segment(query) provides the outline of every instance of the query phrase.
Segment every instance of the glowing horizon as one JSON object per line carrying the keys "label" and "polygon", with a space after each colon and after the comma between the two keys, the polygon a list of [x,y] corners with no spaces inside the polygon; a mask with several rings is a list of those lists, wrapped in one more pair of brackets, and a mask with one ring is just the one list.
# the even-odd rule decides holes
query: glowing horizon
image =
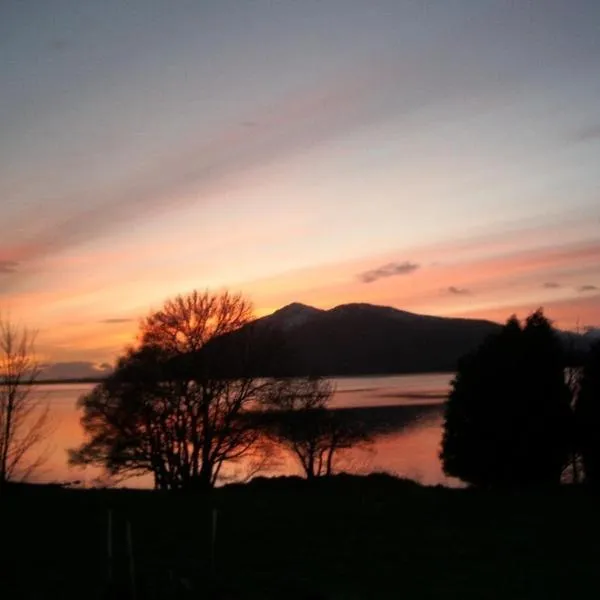
{"label": "glowing horizon", "polygon": [[111,362],[136,333],[137,321],[169,296],[195,289],[229,289],[246,293],[261,316],[295,300],[324,309],[351,301],[384,304],[419,313],[504,320],[514,311],[521,316],[542,305],[559,327],[600,326],[600,205],[597,169],[600,159],[600,37],[600,6],[594,1],[513,4],[464,0],[436,5],[379,0],[367,3],[332,0],[314,3],[229,0],[175,5],[141,1],[108,4],[82,0],[72,10],[36,0],[28,4],[8,2],[0,9],[2,103],[0,107],[0,309],[38,331],[39,353],[49,361]]}

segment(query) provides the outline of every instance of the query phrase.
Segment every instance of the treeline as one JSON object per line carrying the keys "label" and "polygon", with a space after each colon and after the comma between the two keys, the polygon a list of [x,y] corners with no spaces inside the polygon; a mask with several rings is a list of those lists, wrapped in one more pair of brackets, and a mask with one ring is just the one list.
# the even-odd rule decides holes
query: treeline
{"label": "treeline", "polygon": [[240,295],[194,292],[167,301],[162,308],[143,320],[137,344],[128,349],[119,360],[113,373],[78,401],[83,413],[81,422],[86,434],[86,443],[70,452],[70,464],[100,466],[113,480],[150,473],[157,489],[170,490],[210,489],[237,464],[243,463],[244,476],[249,477],[266,466],[279,448],[291,453],[308,479],[333,474],[338,451],[370,440],[366,428],[327,409],[334,390],[328,381],[319,377],[289,378],[258,377],[257,373],[275,371],[285,355],[286,349],[277,331],[253,326],[251,305]]}
{"label": "treeline", "polygon": [[[370,443],[369,427],[328,408],[334,389],[329,381],[320,377],[259,377],[257,373],[278,372],[290,356],[279,330],[254,324],[251,305],[241,295],[194,292],[168,300],[163,307],[142,321],[137,342],[121,356],[113,373],[79,401],[86,442],[70,452],[70,464],[100,466],[112,481],[137,475],[150,474],[157,489],[174,490],[208,489],[234,472],[237,479],[254,475],[268,466],[281,449],[293,457],[308,479],[334,474],[338,453],[357,444]],[[447,400],[440,458],[446,474],[483,488],[515,488],[549,486],[565,481],[600,485],[600,345],[596,345],[581,364],[575,364],[540,308],[521,323],[513,316],[498,332],[489,336],[478,349],[461,360]]]}
{"label": "treeline", "polygon": [[568,351],[560,341],[541,309],[532,314],[521,324],[516,317],[510,318],[500,332],[491,336],[474,352],[461,360],[446,405],[443,440],[440,456],[445,472],[473,485],[491,488],[517,488],[558,485],[561,481],[582,482],[595,486],[600,485],[600,344],[596,344],[579,364],[573,364]]}

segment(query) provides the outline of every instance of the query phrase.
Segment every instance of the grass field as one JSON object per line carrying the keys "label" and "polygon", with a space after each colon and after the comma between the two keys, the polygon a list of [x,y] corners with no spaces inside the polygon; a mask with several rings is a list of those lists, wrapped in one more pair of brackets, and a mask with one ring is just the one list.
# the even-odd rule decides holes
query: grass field
{"label": "grass field", "polygon": [[[341,476],[312,485],[297,479],[258,480],[246,485],[226,486],[208,497],[121,490],[67,490],[37,486],[17,488],[2,500],[4,546],[10,550],[0,593],[1,598],[131,598],[131,590],[126,538],[126,521],[131,525],[137,598],[215,598],[368,599],[391,598],[532,599],[596,597],[600,592],[600,499],[580,489],[566,487],[552,492],[505,494],[427,487],[381,475],[362,477]],[[108,590],[107,523],[109,509],[113,520],[113,588]],[[211,542],[212,510],[217,509],[216,541],[213,565]]]}

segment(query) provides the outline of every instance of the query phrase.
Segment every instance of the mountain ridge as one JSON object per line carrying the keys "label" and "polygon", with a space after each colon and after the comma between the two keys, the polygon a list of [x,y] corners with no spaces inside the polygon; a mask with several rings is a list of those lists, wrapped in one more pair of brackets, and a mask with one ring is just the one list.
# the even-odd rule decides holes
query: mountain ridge
{"label": "mountain ridge", "polygon": [[350,375],[395,374],[415,372],[454,371],[459,358],[479,345],[486,336],[502,327],[490,321],[471,319],[458,319],[413,313],[392,307],[363,303],[342,304],[326,310],[299,303],[292,303],[255,321],[254,326],[274,328],[282,334],[288,352],[291,357],[283,369],[289,375],[319,374],[324,375]]}
{"label": "mountain ridge", "polygon": [[[460,356],[474,349],[489,334],[499,330],[500,324],[484,319],[454,318],[419,314],[392,307],[366,303],[353,303],[341,304],[328,309],[322,309],[298,302],[292,302],[267,315],[255,319],[247,327],[263,327],[279,331],[291,355],[283,369],[290,376],[308,374],[359,376],[454,371]],[[44,364],[39,382],[97,382],[105,378],[112,370],[106,363],[101,366],[82,361],[78,362]],[[583,356],[595,341],[600,341],[600,329],[591,329],[583,333],[555,330],[565,349],[579,357]]]}

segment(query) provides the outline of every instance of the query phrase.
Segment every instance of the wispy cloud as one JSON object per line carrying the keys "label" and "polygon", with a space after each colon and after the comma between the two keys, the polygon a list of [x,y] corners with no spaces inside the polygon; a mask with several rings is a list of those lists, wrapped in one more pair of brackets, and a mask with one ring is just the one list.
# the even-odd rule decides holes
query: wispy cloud
{"label": "wispy cloud", "polygon": [[57,52],[59,53],[66,49],[69,45],[69,43],[67,40],[60,38],[56,38],[47,43],[47,48],[52,52]]}
{"label": "wispy cloud", "polygon": [[456,295],[468,295],[473,294],[471,290],[467,288],[463,288],[455,286],[449,286],[446,291],[451,294]]}
{"label": "wispy cloud", "polygon": [[146,218],[150,215],[184,207],[256,168],[290,158],[308,146],[312,147],[335,138],[368,122],[380,122],[403,110],[409,113],[418,107],[417,98],[409,97],[401,109],[388,100],[382,89],[393,90],[400,65],[392,64],[378,70],[366,67],[358,72],[342,74],[328,86],[323,85],[298,91],[293,95],[251,112],[240,122],[198,142],[182,144],[154,165],[150,160],[146,172],[137,172],[128,179],[73,195],[68,193],[52,204],[52,212],[45,212],[43,222],[39,218],[39,206],[34,204],[17,225],[27,224],[19,234],[19,244],[10,239],[0,244],[1,253],[5,244],[11,245],[17,260],[24,262],[64,250],[104,235],[129,222]]}
{"label": "wispy cloud", "polygon": [[388,263],[378,268],[366,271],[358,275],[359,280],[365,283],[371,283],[383,278],[401,275],[406,275],[411,273],[418,269],[420,265],[407,261],[402,262],[394,262]]}
{"label": "wispy cloud", "polygon": [[130,318],[109,318],[101,320],[98,322],[105,324],[116,324],[133,322],[136,319]]}
{"label": "wispy cloud", "polygon": [[0,274],[8,274],[16,272],[18,265],[17,261],[7,260],[0,260]]}
{"label": "wispy cloud", "polygon": [[600,123],[594,123],[587,126],[576,131],[572,138],[576,141],[585,142],[599,140],[600,138]]}
{"label": "wispy cloud", "polygon": [[588,284],[584,285],[583,285],[578,288],[578,291],[583,293],[588,292],[600,290],[599,286]]}
{"label": "wispy cloud", "polygon": [[561,285],[559,283],[555,282],[545,282],[542,287],[548,289],[556,289],[561,287]]}
{"label": "wispy cloud", "polygon": [[401,58],[369,59],[324,80],[301,87],[260,107],[251,106],[232,126],[226,127],[209,137],[199,130],[194,137],[192,130],[185,141],[154,160],[145,158],[143,169],[135,169],[126,177],[112,177],[99,186],[79,189],[74,193],[70,187],[53,189],[51,210],[47,209],[47,188],[34,189],[30,212],[21,212],[18,220],[5,229],[7,233],[19,230],[19,252],[14,257],[20,262],[30,262],[109,234],[113,229],[122,229],[127,223],[188,206],[192,203],[203,203],[215,191],[255,169],[290,159],[310,148],[315,148],[369,125],[377,125],[392,118],[409,120],[425,106],[439,103],[441,97],[447,102],[455,101],[462,107],[465,87],[492,103],[495,98],[493,84],[483,82],[476,64],[466,63],[461,52],[453,54],[447,50],[454,46],[455,34],[431,44],[427,53],[418,51]]}

